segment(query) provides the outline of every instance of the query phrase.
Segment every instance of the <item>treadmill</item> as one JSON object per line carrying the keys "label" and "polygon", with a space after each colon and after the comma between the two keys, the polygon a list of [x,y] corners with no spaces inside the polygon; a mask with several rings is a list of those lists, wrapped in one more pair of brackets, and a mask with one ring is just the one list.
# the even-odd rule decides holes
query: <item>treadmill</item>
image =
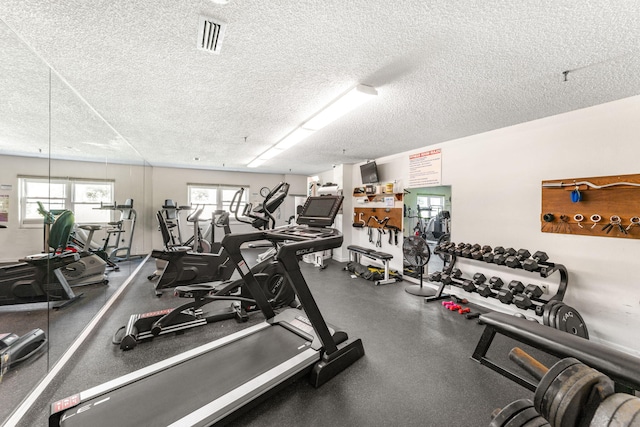
{"label": "treadmill", "polygon": [[[340,247],[343,241],[342,234],[331,226],[342,203],[343,196],[308,197],[296,225],[244,234],[231,234],[224,237],[222,243],[266,318],[264,322],[164,360],[51,404],[49,426],[138,426],[142,425],[165,426],[207,426],[230,420],[236,412],[268,397],[269,393],[306,374],[313,386],[318,387],[365,355],[361,339],[349,339],[345,332],[327,325],[299,268],[299,257],[305,254]],[[276,258],[296,293],[303,309],[287,309],[276,315],[239,250],[243,243],[264,240],[280,244]]]}

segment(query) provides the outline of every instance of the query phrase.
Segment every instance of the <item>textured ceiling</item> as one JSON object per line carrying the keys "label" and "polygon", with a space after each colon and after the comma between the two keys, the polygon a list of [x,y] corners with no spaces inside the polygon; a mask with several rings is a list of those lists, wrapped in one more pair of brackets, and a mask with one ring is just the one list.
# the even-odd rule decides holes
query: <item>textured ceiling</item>
{"label": "textured ceiling", "polygon": [[[105,155],[114,161],[140,157],[152,165],[237,170],[248,170],[245,165],[339,95],[360,82],[377,87],[377,98],[343,117],[254,171],[311,174],[330,169],[332,164],[353,163],[640,94],[640,1],[486,0],[412,0],[392,2],[377,0],[270,1],[234,0],[223,6],[204,0],[64,0],[3,0],[0,5],[0,18],[58,73],[52,77],[52,155],[101,160]],[[2,76],[0,118],[0,151],[33,156],[46,134],[46,70],[33,53],[19,47],[5,27],[0,33]],[[196,50],[197,26],[200,13],[228,23],[220,55]],[[74,90],[66,89],[59,79],[65,80]],[[82,96],[89,106],[72,98]],[[563,71],[570,70],[564,82]]]}

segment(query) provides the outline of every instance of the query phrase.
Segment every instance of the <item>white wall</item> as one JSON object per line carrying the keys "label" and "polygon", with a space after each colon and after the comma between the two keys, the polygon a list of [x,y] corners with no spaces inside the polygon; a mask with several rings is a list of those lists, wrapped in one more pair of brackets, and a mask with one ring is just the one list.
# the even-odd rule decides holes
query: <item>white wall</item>
{"label": "white wall", "polygon": [[[633,353],[640,352],[640,240],[545,233],[540,232],[541,181],[546,180],[631,174],[639,173],[640,96],[613,102],[436,145],[428,148],[442,148],[442,185],[452,185],[452,240],[491,245],[547,251],[552,262],[564,264],[570,273],[565,302],[578,310],[585,320],[592,340],[604,342]],[[410,154],[421,152],[424,148],[377,159],[383,180],[399,179],[408,183]],[[394,255],[393,267],[398,269],[402,256],[401,250],[382,248]],[[353,242],[366,240],[364,231],[353,230]],[[360,183],[359,168],[356,164],[352,172],[354,184]],[[476,294],[464,296],[481,303],[488,302]],[[640,189],[637,201],[640,216]],[[497,303],[496,309],[506,310]],[[458,294],[465,293],[456,288]]]}

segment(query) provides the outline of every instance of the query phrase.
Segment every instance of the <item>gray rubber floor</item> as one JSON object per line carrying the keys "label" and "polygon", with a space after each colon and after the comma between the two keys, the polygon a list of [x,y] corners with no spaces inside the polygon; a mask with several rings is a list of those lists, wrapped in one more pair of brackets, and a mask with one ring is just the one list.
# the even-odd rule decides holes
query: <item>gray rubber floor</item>
{"label": "gray rubber floor", "polygon": [[[363,339],[366,355],[342,373],[316,390],[302,378],[230,422],[234,426],[446,426],[487,426],[493,410],[519,398],[532,397],[532,393],[470,359],[483,328],[476,321],[447,310],[438,302],[425,304],[422,298],[404,292],[409,283],[403,282],[378,287],[343,270],[344,264],[327,260],[325,270],[301,262],[302,270],[327,321],[344,328],[349,335]],[[192,329],[181,335],[164,336],[141,344],[132,351],[124,352],[110,342],[115,331],[125,324],[130,314],[177,306],[182,300],[168,295],[158,298],[153,295],[152,285],[146,278],[156,268],[152,259],[143,268],[114,306],[108,316],[32,408],[19,426],[43,426],[47,424],[50,403],[263,320],[260,313],[253,314],[247,324],[229,320]],[[490,354],[493,358],[506,360],[506,354],[516,344],[505,338],[497,337]],[[215,383],[217,370],[231,367],[213,366],[203,376]],[[154,393],[171,393],[171,383],[165,388]],[[190,396],[175,396],[175,405]]]}

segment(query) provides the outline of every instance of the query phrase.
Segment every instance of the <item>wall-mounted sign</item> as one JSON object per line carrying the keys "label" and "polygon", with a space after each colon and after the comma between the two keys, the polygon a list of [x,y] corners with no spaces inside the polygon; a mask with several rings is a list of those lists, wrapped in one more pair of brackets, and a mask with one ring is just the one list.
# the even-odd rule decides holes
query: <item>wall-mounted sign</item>
{"label": "wall-mounted sign", "polygon": [[442,157],[441,148],[427,151],[410,155],[409,174],[409,188],[413,188],[429,186],[436,186],[441,185],[441,163]]}

